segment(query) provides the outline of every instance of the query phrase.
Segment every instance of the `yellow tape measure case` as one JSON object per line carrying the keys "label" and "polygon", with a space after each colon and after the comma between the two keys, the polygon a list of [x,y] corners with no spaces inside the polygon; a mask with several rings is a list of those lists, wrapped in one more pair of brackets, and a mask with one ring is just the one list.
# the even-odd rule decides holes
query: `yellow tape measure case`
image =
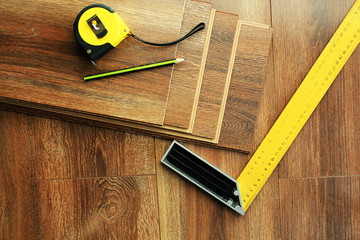
{"label": "yellow tape measure case", "polygon": [[94,4],[86,7],[79,12],[74,22],[74,35],[77,42],[83,49],[92,62],[94,62],[99,59],[112,49],[116,47],[119,43],[127,37],[130,32],[130,30],[118,14],[108,6],[101,4]]}

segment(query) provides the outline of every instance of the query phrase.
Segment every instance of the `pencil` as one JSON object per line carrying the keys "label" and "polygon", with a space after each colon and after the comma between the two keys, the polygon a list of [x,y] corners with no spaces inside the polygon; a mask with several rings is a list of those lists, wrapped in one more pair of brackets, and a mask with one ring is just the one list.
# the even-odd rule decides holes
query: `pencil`
{"label": "pencil", "polygon": [[142,65],[133,67],[126,68],[108,72],[106,72],[98,74],[85,76],[84,79],[85,81],[97,79],[107,77],[121,74],[131,72],[147,69],[163,66],[173,64],[179,63],[185,60],[186,59],[181,58],[177,58],[175,59],[167,60],[159,62]]}

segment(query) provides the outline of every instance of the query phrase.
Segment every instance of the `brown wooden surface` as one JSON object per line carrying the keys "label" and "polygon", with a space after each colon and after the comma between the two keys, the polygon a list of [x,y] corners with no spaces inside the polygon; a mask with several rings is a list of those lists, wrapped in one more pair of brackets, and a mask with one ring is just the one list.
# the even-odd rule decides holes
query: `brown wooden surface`
{"label": "brown wooden surface", "polygon": [[45,239],[117,239],[126,236],[126,239],[159,239],[159,232],[158,213],[156,193],[156,180],[155,176],[132,176],[130,177],[96,178],[92,179],[67,179],[46,181],[42,180],[38,181],[39,215],[41,221],[39,226],[40,236]]}
{"label": "brown wooden surface", "polygon": [[[77,112],[84,112],[94,115],[108,116],[161,125],[163,123],[172,67],[168,66],[140,73],[130,73],[119,77],[96,81],[84,82],[81,78],[86,75],[154,62],[174,58],[176,46],[165,47],[161,48],[143,44],[129,37],[117,47],[100,60],[95,67],[84,55],[74,40],[73,31],[73,22],[78,12],[91,2],[74,2],[69,5],[65,5],[51,1],[44,1],[26,2],[14,0],[1,3],[0,7],[3,17],[11,20],[11,24],[6,23],[2,24],[0,51],[1,58],[0,63],[0,96],[32,102],[39,103],[53,107],[58,107]],[[122,1],[121,3],[114,1],[106,3],[119,13],[133,32],[139,36],[149,41],[172,41],[178,37],[182,17],[183,1],[173,1],[169,3],[144,1]]]}
{"label": "brown wooden surface", "polygon": [[228,76],[230,71],[229,66],[232,62],[232,51],[238,23],[238,16],[217,11],[215,14],[207,56],[201,88],[193,124],[192,134],[213,139],[214,139],[217,131],[221,107],[225,96],[227,83],[229,80]]}
{"label": "brown wooden surface", "polygon": [[[283,239],[360,239],[360,190],[360,176],[347,177],[317,178],[306,179],[308,178],[280,180],[280,205],[287,207],[281,209],[280,214],[282,219],[287,219],[282,224],[281,228]],[[316,216],[316,221],[313,217]]]}
{"label": "brown wooden surface", "polygon": [[211,4],[205,2],[188,0],[185,4],[182,26],[181,31],[181,35],[184,35],[200,22],[204,22],[206,27],[195,35],[185,41],[178,44],[176,54],[177,57],[186,59],[186,61],[178,65],[174,65],[171,80],[164,124],[165,125],[179,128],[188,129],[190,125],[191,116],[196,99],[195,96],[199,86],[201,85],[203,65],[206,59],[206,54],[204,57],[204,50],[206,53],[207,47],[206,40],[210,34],[211,27],[213,23],[213,18],[210,19],[211,11]]}
{"label": "brown wooden surface", "polygon": [[250,151],[253,143],[257,116],[259,112],[259,104],[264,84],[266,67],[272,34],[272,30],[265,26],[261,27],[246,23],[242,23],[240,30],[240,36],[238,40],[237,50],[227,97],[224,114],[219,137],[219,145],[231,146],[234,148]]}
{"label": "brown wooden surface", "polygon": [[[359,142],[358,131],[360,127],[359,90],[359,61],[360,50],[359,46],[315,112],[247,212],[244,217],[238,215],[159,163],[159,161],[170,142],[159,138],[146,137],[129,133],[0,110],[0,239],[123,239],[191,239],[359,239],[360,228],[359,163]],[[255,145],[259,144],[354,1],[330,1],[322,0],[294,2],[282,0],[228,1],[214,1],[213,6],[220,10],[231,11],[246,20],[270,25],[273,20],[274,36],[259,115],[255,132]],[[249,155],[188,144],[187,146],[235,178],[249,159]],[[116,194],[125,190],[127,198],[121,198]],[[127,201],[134,198],[135,192],[137,201]],[[0,26],[4,29],[4,20]]]}
{"label": "brown wooden surface", "polygon": [[102,176],[125,176],[134,175],[155,174],[155,163],[151,160],[155,157],[153,146],[153,138],[145,136],[101,128],[96,128],[72,123],[64,125],[57,121],[50,122],[43,118],[36,118],[33,122],[35,154],[37,169],[36,176],[41,179],[52,179],[75,178]]}

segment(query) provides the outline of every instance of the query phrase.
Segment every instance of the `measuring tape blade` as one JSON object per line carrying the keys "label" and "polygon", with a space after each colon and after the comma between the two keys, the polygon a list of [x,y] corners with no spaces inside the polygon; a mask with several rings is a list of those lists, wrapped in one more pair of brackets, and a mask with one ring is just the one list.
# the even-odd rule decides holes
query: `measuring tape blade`
{"label": "measuring tape blade", "polygon": [[246,211],[280,161],[327,91],[359,43],[360,41],[360,0],[357,0],[325,48],[313,66],[268,133],[240,175],[237,180],[240,188],[240,193],[244,209]]}

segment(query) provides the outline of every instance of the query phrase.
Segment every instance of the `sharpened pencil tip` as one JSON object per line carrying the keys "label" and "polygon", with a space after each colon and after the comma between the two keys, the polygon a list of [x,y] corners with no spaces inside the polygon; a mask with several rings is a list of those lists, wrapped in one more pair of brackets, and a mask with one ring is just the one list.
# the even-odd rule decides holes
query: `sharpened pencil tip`
{"label": "sharpened pencil tip", "polygon": [[176,63],[179,63],[185,61],[187,59],[181,58],[176,58]]}

